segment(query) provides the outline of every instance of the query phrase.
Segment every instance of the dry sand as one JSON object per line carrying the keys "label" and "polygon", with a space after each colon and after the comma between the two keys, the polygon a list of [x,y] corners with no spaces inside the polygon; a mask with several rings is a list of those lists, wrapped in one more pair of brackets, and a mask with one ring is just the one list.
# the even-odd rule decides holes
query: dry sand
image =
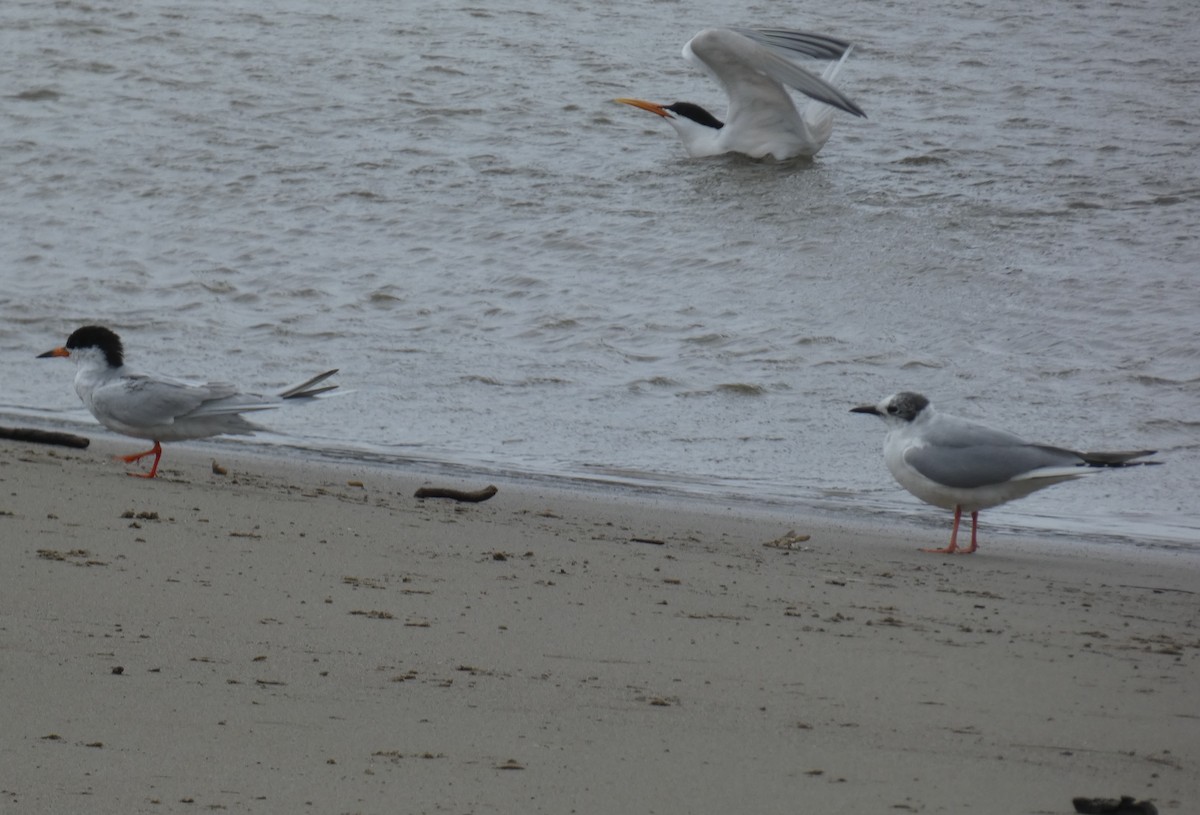
{"label": "dry sand", "polygon": [[[496,498],[474,505],[411,497],[422,483],[481,487],[360,466],[286,462],[213,447],[169,446],[157,481],[131,479],[107,456],[130,445],[103,439],[84,452],[0,441],[0,811],[7,813],[152,813],[218,811],[257,813],[1070,813],[1073,795],[1151,798],[1163,813],[1200,813],[1200,564],[1195,554],[986,536],[970,558],[924,554],[913,530],[875,530],[742,506],[710,505],[615,490],[576,490],[500,480]],[[790,550],[763,545],[793,530],[813,536]],[[214,450],[230,473],[211,473]]]}

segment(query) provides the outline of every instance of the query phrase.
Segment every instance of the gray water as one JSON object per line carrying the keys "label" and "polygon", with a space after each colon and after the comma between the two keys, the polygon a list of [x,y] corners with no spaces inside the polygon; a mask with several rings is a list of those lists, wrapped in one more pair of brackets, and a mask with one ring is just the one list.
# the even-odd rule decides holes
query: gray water
{"label": "gray water", "polygon": [[[923,391],[941,407],[1048,442],[1089,449],[1156,447],[1167,466],[1111,473],[1052,489],[984,515],[987,525],[1188,545],[1200,542],[1195,482],[1200,478],[1200,138],[1200,29],[1191,0],[848,3],[551,2],[57,2],[0,3],[0,347],[4,376],[0,412],[96,429],[73,393],[69,363],[33,359],[83,323],[107,323],[123,335],[131,365],[173,375],[277,389],[325,367],[340,366],[345,398],[268,417],[279,441],[337,454],[653,484],[690,492],[949,524],[948,513],[921,505],[892,482],[881,461],[882,424],[847,409],[902,389]],[[690,160],[658,117],[610,101],[621,94],[724,108],[719,89],[678,56],[684,41],[703,26],[722,23],[810,28],[856,42],[838,84],[868,112],[868,121],[839,115],[832,139],[814,161]]]}

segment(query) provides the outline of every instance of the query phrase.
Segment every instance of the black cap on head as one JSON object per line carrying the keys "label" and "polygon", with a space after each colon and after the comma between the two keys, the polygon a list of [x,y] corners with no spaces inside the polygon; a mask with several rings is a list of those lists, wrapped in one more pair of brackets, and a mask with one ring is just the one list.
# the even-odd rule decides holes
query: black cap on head
{"label": "black cap on head", "polygon": [[702,125],[716,129],[720,129],[724,126],[722,122],[702,107],[693,103],[685,102],[677,102],[664,107],[668,110]]}
{"label": "black cap on head", "polygon": [[68,337],[65,346],[68,350],[80,348],[94,347],[103,351],[107,363],[113,367],[119,367],[123,365],[123,347],[120,339],[117,334],[106,327],[92,325],[82,327],[76,330]]}

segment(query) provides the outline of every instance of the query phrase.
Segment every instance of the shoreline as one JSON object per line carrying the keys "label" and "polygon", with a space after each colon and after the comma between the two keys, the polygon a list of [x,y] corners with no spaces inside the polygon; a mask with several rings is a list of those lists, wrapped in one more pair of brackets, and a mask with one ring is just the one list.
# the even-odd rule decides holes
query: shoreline
{"label": "shoreline", "polygon": [[[212,473],[211,453],[172,445],[155,482],[129,478],[109,456],[129,440],[98,440],[85,452],[0,442],[2,686],[8,705],[3,754],[5,811],[185,812],[201,807],[247,812],[821,812],[1068,813],[1072,796],[1152,798],[1162,813],[1191,811],[1200,792],[1200,725],[1193,682],[1200,653],[1200,563],[1187,553],[1160,551],[1155,556],[1005,536],[966,558],[916,552],[928,540],[795,514],[757,513],[717,501],[702,506],[665,496],[598,493],[496,479],[498,495],[479,505],[411,497],[419,486],[482,487],[473,481],[220,451],[225,476]],[[793,530],[812,537],[787,549],[768,545]]]}
{"label": "shoreline", "polygon": [[[364,467],[393,477],[406,475],[466,479],[500,479],[523,485],[627,496],[653,495],[683,503],[702,505],[716,503],[735,505],[747,512],[779,515],[808,514],[832,522],[851,513],[867,532],[888,528],[902,528],[905,533],[941,546],[948,538],[952,514],[920,502],[896,486],[894,491],[902,501],[880,501],[871,496],[849,494],[832,498],[795,497],[779,494],[754,494],[725,485],[650,472],[594,473],[545,472],[508,465],[441,459],[425,455],[380,452],[372,450],[313,446],[266,431],[254,437],[226,437],[174,443],[164,448],[168,456],[187,450],[196,455],[236,456],[299,466]],[[1034,515],[1005,506],[989,510],[981,518],[981,539],[1033,539],[1068,543],[1083,536],[1092,545],[1133,546],[1140,552],[1181,550],[1200,556],[1200,540],[1190,536],[1191,530],[1159,524],[1145,525],[1126,518],[1121,529],[1102,532],[1083,525],[1075,517]],[[105,430],[92,421],[57,420],[37,413],[0,413],[0,423],[25,422],[38,429],[77,433],[100,445],[112,445],[124,453],[131,442],[135,450],[141,442]],[[892,485],[892,479],[881,466],[881,483]]]}

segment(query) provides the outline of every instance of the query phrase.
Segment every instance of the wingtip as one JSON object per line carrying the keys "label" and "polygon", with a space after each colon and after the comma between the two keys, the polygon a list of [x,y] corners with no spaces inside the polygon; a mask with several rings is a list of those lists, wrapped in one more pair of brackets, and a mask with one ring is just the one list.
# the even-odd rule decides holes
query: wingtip
{"label": "wingtip", "polygon": [[1143,461],[1139,459],[1158,454],[1158,450],[1140,450],[1136,451],[1088,452],[1080,454],[1087,464],[1097,467],[1114,467],[1160,465],[1162,461]]}

